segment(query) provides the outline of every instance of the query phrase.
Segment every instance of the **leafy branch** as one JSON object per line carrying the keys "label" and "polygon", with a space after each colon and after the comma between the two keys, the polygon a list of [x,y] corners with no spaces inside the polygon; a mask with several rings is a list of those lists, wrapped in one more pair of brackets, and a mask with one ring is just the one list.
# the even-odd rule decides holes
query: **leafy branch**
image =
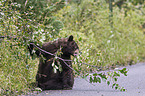
{"label": "leafy branch", "polygon": [[[87,82],[92,83],[101,83],[101,81],[104,81],[109,85],[107,86],[111,85],[113,89],[114,88],[117,89],[121,91],[125,91],[127,90],[123,87],[121,87],[117,82],[119,76],[120,78],[120,73],[124,75],[124,76],[128,76],[127,75],[128,70],[125,68],[121,69],[123,70],[118,70],[118,72],[115,71],[111,72],[112,71],[105,73],[106,72],[102,73],[104,72],[98,73],[93,73],[92,75],[88,74],[84,76],[81,76],[79,71],[75,70],[66,63],[66,61],[71,61],[69,60],[65,60],[57,55],[60,55],[61,53],[61,49],[55,54],[53,54],[44,50],[37,46],[33,43],[29,43],[32,45],[37,48],[42,52],[43,52],[52,56],[54,56],[54,60],[58,59],[63,61],[67,67],[68,67],[80,76],[80,77],[85,78],[89,76],[89,81],[88,81],[85,79]],[[53,60],[53,64],[54,70],[55,70],[59,68],[60,68],[60,64],[59,66],[55,65],[54,61]],[[87,63],[83,63],[81,64],[85,64]],[[111,84],[112,81],[112,86]],[[89,65],[88,63],[87,65]],[[93,65],[92,67],[94,67]]]}
{"label": "leafy branch", "polygon": [[[111,72],[107,72],[106,74],[104,73],[98,73],[100,74],[96,73],[95,73],[91,75],[89,75],[90,77],[90,83],[101,83],[101,78],[102,80],[102,81],[106,82],[108,86],[112,86],[111,87],[117,89],[121,91],[126,91],[126,89],[125,88],[120,86],[117,82],[118,81],[118,77],[120,77],[120,73],[124,75],[124,76],[128,76],[127,75],[128,70],[125,68],[121,69],[123,70],[118,70],[118,72],[115,71]],[[112,82],[112,85],[111,84]]]}

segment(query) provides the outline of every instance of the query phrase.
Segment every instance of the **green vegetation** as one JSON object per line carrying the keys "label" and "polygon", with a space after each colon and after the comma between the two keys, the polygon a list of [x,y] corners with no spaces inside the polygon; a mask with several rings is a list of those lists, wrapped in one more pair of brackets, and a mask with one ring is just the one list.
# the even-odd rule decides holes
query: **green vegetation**
{"label": "green vegetation", "polygon": [[[126,65],[130,63],[135,63],[140,61],[143,60],[144,56],[145,56],[143,51],[145,47],[145,43],[144,42],[145,40],[143,32],[143,31],[138,27],[145,23],[144,21],[145,17],[141,10],[135,9],[134,10],[135,6],[134,7],[130,5],[130,6],[134,8],[127,11],[127,16],[124,16],[124,11],[122,8],[121,11],[118,7],[114,7],[113,14],[113,28],[111,28],[109,21],[109,13],[110,15],[109,9],[109,5],[105,1],[101,1],[93,2],[93,0],[84,0],[80,5],[74,4],[67,5],[67,6],[60,11],[58,12],[61,12],[55,15],[60,18],[60,20],[64,22],[65,27],[62,33],[63,34],[72,34],[79,38],[78,39],[81,51],[82,51],[81,57],[85,59],[80,59],[84,62],[93,64],[99,66],[106,67],[114,65]],[[100,54],[99,56],[97,55]]]}
{"label": "green vegetation", "polygon": [[[114,0],[113,5],[113,17],[109,17],[110,13],[108,0],[80,0],[77,3],[77,0],[73,0],[65,5],[64,0],[49,0],[50,2],[46,0],[1,0],[0,5],[0,44],[0,93],[4,95],[12,95],[24,94],[28,93],[31,89],[30,83],[35,82],[35,75],[37,71],[38,62],[38,58],[31,58],[27,49],[27,45],[31,42],[33,42],[40,45],[44,42],[55,40],[55,39],[68,37],[68,35],[73,35],[78,43],[81,53],[77,58],[74,58],[74,68],[78,73],[76,74],[83,75],[84,77],[88,76],[88,72],[94,72],[100,70],[104,70],[117,67],[144,61],[145,57],[145,35],[144,31],[145,25],[145,14],[143,10],[145,10],[145,2],[142,0],[124,0],[123,6],[118,6],[116,2],[120,0]],[[100,79],[96,76],[107,79],[103,74],[95,74],[91,77],[90,82],[100,82]],[[121,76],[115,72],[113,73],[108,73],[107,77],[108,76],[112,77],[116,82],[117,80],[116,76]],[[126,69],[118,71],[126,76]],[[112,87],[118,88],[118,84],[113,82]],[[112,20],[113,24],[113,27],[111,27],[109,20]],[[110,81],[107,81],[107,84],[110,85]],[[84,63],[90,64],[85,66]]]}

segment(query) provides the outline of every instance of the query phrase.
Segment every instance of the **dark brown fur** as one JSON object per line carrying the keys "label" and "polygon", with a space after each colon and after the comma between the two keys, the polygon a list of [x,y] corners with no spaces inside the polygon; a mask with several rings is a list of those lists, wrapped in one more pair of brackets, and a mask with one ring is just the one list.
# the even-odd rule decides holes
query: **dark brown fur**
{"label": "dark brown fur", "polygon": [[[36,76],[36,80],[38,83],[38,87],[42,88],[44,90],[49,90],[66,89],[72,89],[74,82],[74,77],[73,70],[70,69],[62,60],[58,59],[54,61],[54,56],[48,54],[44,52],[42,52],[40,53],[44,56],[40,56],[40,61],[37,74]],[[78,54],[78,49],[79,49],[77,45],[73,39],[73,36],[68,37],[70,38],[65,38],[57,40],[58,41],[44,43],[42,46],[42,49],[53,54],[57,54],[55,53],[60,49],[62,50],[62,54],[59,56],[64,60],[71,60],[71,55],[75,55],[74,56]],[[54,72],[52,64],[54,62],[55,65],[58,65],[58,61],[62,67],[62,71],[57,70],[56,74],[55,72]],[[72,62],[70,61],[65,61],[71,68],[72,66]],[[46,58],[44,59],[43,57],[44,57]]]}

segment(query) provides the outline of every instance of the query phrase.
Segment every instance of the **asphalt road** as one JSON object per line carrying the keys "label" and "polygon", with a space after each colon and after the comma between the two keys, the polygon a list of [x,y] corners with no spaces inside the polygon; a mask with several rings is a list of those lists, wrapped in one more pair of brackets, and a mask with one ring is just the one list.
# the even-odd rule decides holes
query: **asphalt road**
{"label": "asphalt road", "polygon": [[145,96],[145,63],[140,63],[138,64],[126,67],[128,70],[129,68],[128,76],[126,77],[122,75],[121,76],[118,80],[118,83],[122,86],[126,88],[128,90],[125,92],[121,92],[118,90],[113,89],[104,82],[95,84],[95,86],[87,82],[83,79],[77,78],[75,78],[75,82],[74,86],[72,90],[52,90],[44,91],[36,95],[39,96]]}

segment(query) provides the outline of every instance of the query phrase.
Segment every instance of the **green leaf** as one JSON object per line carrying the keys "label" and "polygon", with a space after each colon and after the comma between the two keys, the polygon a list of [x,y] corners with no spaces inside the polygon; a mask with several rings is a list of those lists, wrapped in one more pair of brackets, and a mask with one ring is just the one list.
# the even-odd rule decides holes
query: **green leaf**
{"label": "green leaf", "polygon": [[110,85],[110,81],[107,81],[107,84]]}
{"label": "green leaf", "polygon": [[119,84],[116,84],[116,86],[119,86]]}
{"label": "green leaf", "polygon": [[114,78],[114,79],[116,82],[118,78]]}
{"label": "green leaf", "polygon": [[89,78],[91,84],[93,81],[92,77],[90,75],[90,80]]}
{"label": "green leaf", "polygon": [[97,76],[99,74],[95,73],[94,72],[93,76]]}
{"label": "green leaf", "polygon": [[107,76],[105,74],[99,73],[101,74],[98,74],[101,78],[107,80]]}
{"label": "green leaf", "polygon": [[126,91],[126,89],[123,89],[123,91]]}
{"label": "green leaf", "polygon": [[120,74],[116,72],[115,71],[113,77],[117,76],[120,77]]}
{"label": "green leaf", "polygon": [[115,82],[112,86],[112,89],[116,84]]}
{"label": "green leaf", "polygon": [[79,41],[82,41],[82,38],[80,36]]}
{"label": "green leaf", "polygon": [[94,77],[93,83],[97,83],[98,81],[96,77]]}
{"label": "green leaf", "polygon": [[118,71],[123,74],[125,75],[123,76],[127,76],[127,72],[128,72],[126,68],[122,68],[124,69]]}
{"label": "green leaf", "polygon": [[117,91],[118,87],[118,86],[116,86],[115,88]]}
{"label": "green leaf", "polygon": [[97,82],[101,83],[101,80],[98,76],[97,78]]}

